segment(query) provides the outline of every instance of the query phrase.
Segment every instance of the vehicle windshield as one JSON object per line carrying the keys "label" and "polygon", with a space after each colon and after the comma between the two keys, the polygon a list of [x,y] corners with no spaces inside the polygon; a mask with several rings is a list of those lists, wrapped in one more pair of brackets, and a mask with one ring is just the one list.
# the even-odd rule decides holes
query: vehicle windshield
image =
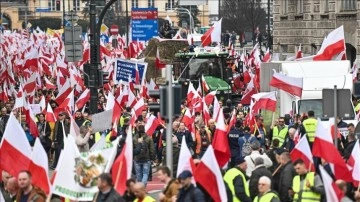
{"label": "vehicle windshield", "polygon": [[201,59],[195,58],[190,61],[189,66],[189,77],[191,80],[195,80],[200,79],[202,75],[207,76],[215,76],[213,77],[223,78],[222,67],[221,59],[216,58],[206,59]]}
{"label": "vehicle windshield", "polygon": [[310,100],[299,100],[299,107],[298,105],[299,110],[299,114],[307,114],[310,110],[314,111],[315,115],[315,117],[317,117],[321,118],[323,115],[322,104],[322,100],[320,99],[312,99]]}

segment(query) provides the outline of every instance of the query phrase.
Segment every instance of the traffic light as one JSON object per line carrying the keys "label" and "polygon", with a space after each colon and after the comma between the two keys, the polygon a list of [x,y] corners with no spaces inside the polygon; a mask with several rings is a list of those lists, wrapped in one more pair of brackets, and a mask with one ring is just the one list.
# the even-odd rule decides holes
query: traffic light
{"label": "traffic light", "polygon": [[109,78],[108,80],[109,73],[107,72],[105,72],[101,70],[99,70],[99,74],[98,76],[99,80],[98,83],[99,87],[103,87],[106,83],[109,83]]}
{"label": "traffic light", "polygon": [[56,10],[59,11],[60,11],[60,6],[61,8],[60,4],[60,0],[56,0]]}
{"label": "traffic light", "polygon": [[[149,92],[149,96],[154,99],[153,102],[148,103],[148,107],[151,112],[154,112],[154,114],[157,114],[157,112],[160,112],[161,116],[166,119],[168,119],[168,87],[166,86],[160,86],[160,89],[154,90],[150,90]],[[173,95],[173,99],[172,97],[173,105],[173,116],[175,115],[176,116],[181,114],[181,86],[179,85],[175,85],[172,87]],[[161,100],[159,101],[161,102],[157,102],[157,99]]]}
{"label": "traffic light", "polygon": [[89,64],[84,64],[84,82],[85,86],[90,87],[96,87],[96,89],[99,85],[98,86],[99,71],[96,66]]}

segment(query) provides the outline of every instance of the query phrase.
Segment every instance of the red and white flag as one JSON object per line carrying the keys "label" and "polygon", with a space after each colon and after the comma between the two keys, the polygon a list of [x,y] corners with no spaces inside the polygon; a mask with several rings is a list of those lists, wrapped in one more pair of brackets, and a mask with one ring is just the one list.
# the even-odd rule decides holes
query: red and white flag
{"label": "red and white flag", "polygon": [[209,92],[210,88],[207,83],[203,75],[202,74],[201,80],[202,88],[204,92],[205,93]]}
{"label": "red and white flag", "polygon": [[217,22],[215,22],[213,26],[202,36],[201,35],[202,46],[205,46],[203,47],[210,45],[211,43],[218,42],[220,43],[221,41],[221,29],[222,19],[221,19]]}
{"label": "red and white flag", "polygon": [[213,139],[212,145],[214,149],[215,155],[218,163],[221,168],[224,167],[229,160],[230,158],[230,148],[228,140],[227,128],[226,128],[224,116],[222,107],[220,110],[218,118],[218,119],[216,123],[216,127],[214,137],[214,141]]}
{"label": "red and white flag", "polygon": [[80,109],[85,106],[85,104],[89,101],[90,97],[90,91],[87,87],[87,89],[85,89],[77,100],[75,104],[77,109]]}
{"label": "red and white flag", "polygon": [[122,195],[123,195],[126,189],[126,181],[131,178],[133,161],[133,143],[132,132],[131,127],[130,127],[127,132],[126,141],[125,139],[125,144],[120,154],[116,160],[114,162],[112,166],[112,178],[114,183],[114,187],[117,192]]}
{"label": "red and white flag", "polygon": [[292,161],[296,161],[298,159],[302,159],[304,162],[306,166],[306,168],[310,168],[309,170],[315,171],[314,167],[313,158],[309,144],[306,135],[303,135],[303,136],[295,147],[291,152],[290,154]]}
{"label": "red and white flag", "polygon": [[249,105],[251,102],[251,98],[255,93],[256,95],[257,90],[254,84],[254,79],[252,76],[251,79],[249,83],[248,83],[243,95],[242,99],[241,99],[240,103],[244,105]]}
{"label": "red and white flag", "polygon": [[140,98],[135,105],[133,109],[134,109],[136,117],[140,116],[142,112],[142,111],[145,107],[144,99],[142,98]]}
{"label": "red and white flag", "polygon": [[186,143],[186,142],[185,138],[182,138],[181,146],[180,150],[179,159],[183,159],[180,161],[178,161],[177,173],[176,176],[178,177],[183,171],[188,170],[193,173],[193,169],[192,171],[193,166],[193,162],[191,153]]}
{"label": "red and white flag", "polygon": [[52,83],[48,80],[46,76],[44,76],[45,84],[46,89],[56,89],[56,85]]}
{"label": "red and white flag", "polygon": [[353,82],[356,82],[357,80],[358,71],[358,67],[356,63],[354,63],[352,70],[352,76]]}
{"label": "red and white flag", "polygon": [[260,109],[264,109],[275,112],[276,110],[276,91],[271,91],[273,92],[265,92],[259,93],[252,95],[252,99],[254,99],[254,103],[252,107],[252,110],[256,112],[260,110]]}
{"label": "red and white flag", "polygon": [[31,107],[29,107],[25,112],[26,117],[26,121],[28,125],[30,133],[33,137],[38,137],[39,135],[38,126],[37,128],[36,118],[33,112]]}
{"label": "red and white flag", "polygon": [[312,149],[313,156],[317,157],[322,158],[326,161],[331,164],[333,164],[333,172],[337,180],[338,179],[342,179],[346,181],[351,181],[353,180],[350,172],[348,168],[337,149],[334,145],[333,142],[333,138],[331,137],[330,130],[327,129],[321,121],[319,118],[316,131],[316,134]]}
{"label": "red and white flag", "polygon": [[19,123],[15,116],[10,112],[10,116],[6,126],[0,148],[0,168],[8,173],[13,176],[18,176],[18,173],[23,170],[27,170],[29,167],[31,159],[31,154],[32,150],[28,140],[24,131],[22,127]]}
{"label": "red and white flag", "polygon": [[204,101],[208,106],[212,104],[214,100],[215,96],[217,92],[216,90],[214,91],[212,91],[205,95],[204,97]]}
{"label": "red and white flag", "polygon": [[301,48],[301,43],[300,46],[298,48],[297,52],[295,56],[295,59],[299,59],[303,57],[303,54]]}
{"label": "red and white flag", "polygon": [[326,198],[327,201],[336,202],[340,202],[343,196],[343,194],[331,177],[323,167],[322,165],[319,165],[319,168],[320,172],[324,187]]}
{"label": "red and white flag", "polygon": [[30,171],[33,176],[37,176],[32,179],[32,183],[43,190],[46,194],[50,194],[50,187],[51,187],[48,175],[48,158],[46,153],[39,139],[40,138],[36,138],[35,143],[33,148],[31,162],[28,170]]}
{"label": "red and white flag", "polygon": [[295,95],[301,98],[303,87],[303,78],[291,77],[278,73],[274,70],[274,73],[270,82],[270,85],[279,89],[283,90],[288,93],[294,95]]}
{"label": "red and white flag", "polygon": [[59,93],[58,92],[56,99],[55,97],[55,102],[59,105],[61,105],[62,101],[63,103],[64,101],[72,91],[72,89],[70,85],[70,82],[68,81],[66,81],[64,85],[60,88]]}
{"label": "red and white flag", "polygon": [[159,49],[157,49],[155,63],[156,68],[160,68],[158,69],[163,68],[167,67],[166,66],[166,64],[161,62],[160,59]]}
{"label": "red and white flag", "polygon": [[50,103],[48,103],[47,108],[46,115],[45,117],[47,122],[54,123],[55,123],[57,119],[56,116],[55,116],[51,106]]}
{"label": "red and white flag", "polygon": [[360,151],[359,140],[357,140],[352,151],[350,159],[352,159],[353,163],[352,176],[355,181],[360,182],[360,159],[358,157],[360,153]]}
{"label": "red and white flag", "polygon": [[207,149],[202,158],[201,157],[201,161],[197,166],[194,172],[194,175],[196,182],[200,184],[207,192],[215,202],[223,202],[228,200],[226,192],[226,190],[224,182],[219,165],[217,164],[213,147],[210,145]]}
{"label": "red and white flag", "polygon": [[267,48],[267,50],[263,58],[263,62],[268,63],[266,62],[270,62],[271,58],[271,54],[269,48]]}
{"label": "red and white flag", "polygon": [[150,117],[148,117],[145,125],[145,131],[147,135],[152,136],[154,133],[156,129],[160,124],[160,122],[154,115],[150,115]]}

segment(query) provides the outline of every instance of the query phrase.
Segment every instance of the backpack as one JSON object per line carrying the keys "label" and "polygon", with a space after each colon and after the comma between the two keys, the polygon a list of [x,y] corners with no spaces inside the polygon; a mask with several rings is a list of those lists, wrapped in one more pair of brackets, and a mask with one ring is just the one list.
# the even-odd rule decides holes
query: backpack
{"label": "backpack", "polygon": [[241,138],[244,140],[244,143],[242,147],[242,156],[244,157],[250,155],[252,151],[251,146],[251,141],[253,137],[252,136],[247,139],[244,137]]}
{"label": "backpack", "polygon": [[140,161],[148,161],[149,159],[149,154],[150,154],[148,146],[148,139],[145,134],[143,137],[144,139],[142,143],[138,143],[142,145],[141,146],[139,154],[137,155],[137,159]]}

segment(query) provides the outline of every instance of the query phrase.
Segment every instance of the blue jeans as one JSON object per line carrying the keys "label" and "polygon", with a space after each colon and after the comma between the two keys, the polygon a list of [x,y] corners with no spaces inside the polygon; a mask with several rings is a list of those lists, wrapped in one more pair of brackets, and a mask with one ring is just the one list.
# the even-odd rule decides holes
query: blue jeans
{"label": "blue jeans", "polygon": [[150,161],[145,161],[147,162],[135,162],[136,178],[138,182],[141,182],[145,184],[146,187],[148,179],[149,176],[149,172],[151,164]]}

